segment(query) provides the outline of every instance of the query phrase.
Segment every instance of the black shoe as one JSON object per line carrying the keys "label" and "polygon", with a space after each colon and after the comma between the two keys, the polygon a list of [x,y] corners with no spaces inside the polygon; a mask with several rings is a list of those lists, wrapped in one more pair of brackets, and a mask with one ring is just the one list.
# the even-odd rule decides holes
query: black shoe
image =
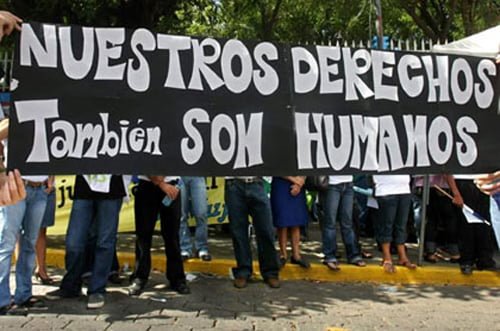
{"label": "black shoe", "polygon": [[270,277],[266,279],[265,278],[265,282],[270,288],[274,289],[276,289],[280,288],[280,283],[278,278],[274,277]]}
{"label": "black shoe", "polygon": [[241,278],[235,278],[233,282],[234,287],[239,288],[237,289],[242,289],[247,287],[247,284],[248,282],[247,278],[239,277]]}
{"label": "black shoe", "polygon": [[25,309],[34,310],[43,310],[47,309],[47,307],[42,299],[33,296],[29,298],[29,299],[22,303],[16,306],[27,308]]}
{"label": "black shoe", "polygon": [[129,287],[127,288],[129,296],[139,296],[142,292],[144,288],[145,284],[146,283],[138,279],[134,279],[131,283]]}
{"label": "black shoe", "polygon": [[65,298],[76,298],[80,296],[81,294],[82,293],[74,294],[70,294],[66,292],[61,289],[57,289],[57,290],[52,291],[45,294],[45,299],[50,300],[57,300]]}
{"label": "black shoe", "polygon": [[310,268],[310,263],[303,258],[297,259],[296,259],[293,257],[291,257],[291,264],[295,264],[300,266],[301,267],[306,269]]}
{"label": "black shoe", "polygon": [[471,265],[465,264],[467,265],[460,265],[460,269],[462,273],[462,274],[467,275],[472,275],[473,271],[473,266]]}
{"label": "black shoe", "polygon": [[189,294],[191,293],[190,289],[186,283],[185,282],[181,282],[174,286],[170,286],[172,287],[170,288],[180,294],[185,295]]}
{"label": "black shoe", "polygon": [[123,279],[124,278],[120,277],[119,273],[115,272],[113,272],[113,273],[109,275],[108,280],[111,283],[115,285],[121,285],[123,281]]}
{"label": "black shoe", "polygon": [[199,253],[199,258],[203,261],[208,262],[212,260],[212,256],[207,252],[203,251]]}

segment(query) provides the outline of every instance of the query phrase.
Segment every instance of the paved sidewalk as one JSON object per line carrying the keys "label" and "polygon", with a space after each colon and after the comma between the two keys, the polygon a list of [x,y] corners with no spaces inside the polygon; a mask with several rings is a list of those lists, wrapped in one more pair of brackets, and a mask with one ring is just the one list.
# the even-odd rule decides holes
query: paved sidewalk
{"label": "paved sidewalk", "polygon": [[[48,307],[45,311],[31,312],[27,317],[0,316],[0,330],[118,330],[122,331],[161,330],[293,330],[325,330],[332,328],[355,330],[500,330],[500,289],[473,287],[447,286],[400,286],[300,281],[283,281],[281,289],[271,289],[261,282],[253,282],[245,289],[239,290],[234,288],[230,280],[201,274],[192,275],[197,277],[189,283],[193,294],[181,296],[165,289],[164,276],[154,272],[146,292],[137,298],[130,298],[123,287],[110,287],[105,308],[98,310],[86,310],[86,297],[47,302]],[[41,295],[57,287],[34,285],[35,295]],[[62,270],[53,268],[51,272],[58,280],[62,275]]]}

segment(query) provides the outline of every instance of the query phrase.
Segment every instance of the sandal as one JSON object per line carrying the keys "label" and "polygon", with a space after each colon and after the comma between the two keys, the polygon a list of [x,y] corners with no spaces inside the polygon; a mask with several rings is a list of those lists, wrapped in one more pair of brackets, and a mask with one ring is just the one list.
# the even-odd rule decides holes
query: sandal
{"label": "sandal", "polygon": [[373,258],[373,254],[367,251],[362,251],[361,254],[364,259],[369,259]]}
{"label": "sandal", "polygon": [[417,267],[417,265],[412,263],[408,260],[404,260],[406,261],[399,261],[398,264],[399,265],[407,268],[411,270],[415,270]]}
{"label": "sandal", "polygon": [[335,271],[340,271],[339,263],[336,261],[332,261],[328,262],[324,261],[323,264],[327,266],[330,270]]}
{"label": "sandal", "polygon": [[440,257],[437,253],[428,253],[424,256],[424,260],[430,263],[434,263],[432,264],[439,262],[441,258]]}
{"label": "sandal", "polygon": [[357,259],[357,260],[352,261],[350,264],[360,267],[365,267],[367,265],[366,262],[361,259]]}
{"label": "sandal", "polygon": [[279,263],[280,269],[284,267],[287,261],[287,258],[286,258],[282,256],[281,256],[279,260]]}
{"label": "sandal", "polygon": [[396,270],[392,262],[393,261],[383,261],[381,264],[385,272],[390,273],[395,273],[396,271]]}
{"label": "sandal", "polygon": [[310,263],[303,258],[295,259],[292,255],[291,260],[291,264],[299,265],[301,267],[306,269],[310,268]]}

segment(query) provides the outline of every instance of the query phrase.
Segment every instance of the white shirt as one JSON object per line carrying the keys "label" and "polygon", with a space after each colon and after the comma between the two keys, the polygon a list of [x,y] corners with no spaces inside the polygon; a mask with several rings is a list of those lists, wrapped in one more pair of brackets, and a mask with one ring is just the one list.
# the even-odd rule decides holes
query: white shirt
{"label": "white shirt", "polygon": [[47,175],[39,175],[37,176],[22,176],[23,179],[33,182],[43,182],[47,180],[48,180],[49,176]]}
{"label": "white shirt", "polygon": [[[164,178],[164,182],[168,183],[169,182],[177,180],[181,179],[180,178],[180,176],[165,176]],[[144,175],[139,175],[138,178],[142,180],[148,181],[152,181],[151,180],[148,176]]]}
{"label": "white shirt", "polygon": [[410,194],[410,175],[373,175],[373,179],[375,184],[375,194],[377,197],[380,196],[394,195],[403,194]]}
{"label": "white shirt", "polygon": [[351,175],[337,175],[335,176],[329,176],[329,185],[335,185],[345,183],[349,183],[353,181],[353,176]]}

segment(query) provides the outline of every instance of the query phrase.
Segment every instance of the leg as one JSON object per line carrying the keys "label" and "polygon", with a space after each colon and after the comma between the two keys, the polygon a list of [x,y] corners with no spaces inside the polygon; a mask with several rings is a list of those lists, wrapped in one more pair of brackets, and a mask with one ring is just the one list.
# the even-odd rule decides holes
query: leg
{"label": "leg", "polygon": [[291,230],[291,235],[292,251],[292,255],[295,260],[301,260],[300,245],[300,227],[293,227],[289,230]]}
{"label": "leg", "polygon": [[249,195],[249,212],[252,217],[253,225],[255,230],[258,248],[259,266],[262,276],[266,281],[270,278],[278,278],[279,270],[278,258],[274,244],[274,237],[275,235],[271,212],[270,202],[268,197],[261,182],[256,183],[248,184],[247,185],[246,189]]}
{"label": "leg", "polygon": [[96,233],[97,235],[95,249],[95,256],[92,268],[92,274],[88,288],[88,294],[101,293],[101,294],[105,293],[105,289],[115,253],[116,238],[119,218],[119,213],[121,208],[122,200],[120,199],[107,199],[95,201],[97,208],[95,219],[96,225]]}
{"label": "leg", "polygon": [[40,229],[40,227],[47,203],[47,194],[44,190],[46,187],[42,186],[32,190],[32,194],[26,198],[26,209],[23,220],[21,236],[19,238],[20,251],[19,258],[16,264],[16,289],[14,298],[15,304],[21,304],[32,298],[32,274],[35,267],[35,247]]}
{"label": "leg", "polygon": [[354,195],[353,187],[352,183],[343,184],[343,189],[341,197],[341,201],[339,207],[339,212],[341,229],[343,241],[346,249],[347,258],[350,263],[362,264],[361,251],[360,253],[359,246],[353,228],[352,216]]}
{"label": "leg", "polygon": [[[288,232],[288,228],[284,227],[286,228],[279,228],[277,229],[280,252],[280,259],[283,258],[286,262],[287,256],[287,252]],[[300,237],[300,232],[299,235]]]}
{"label": "leg", "polygon": [[141,180],[138,185],[135,197],[134,214],[135,212],[136,242],[136,261],[133,275],[131,276],[131,280],[137,279],[143,286],[148,280],[151,267],[151,257],[150,253],[153,233],[162,200],[164,196],[160,189],[150,182]]}
{"label": "leg", "polygon": [[40,229],[38,237],[35,248],[36,254],[36,276],[39,277],[42,282],[52,283],[52,279],[48,276],[46,266],[46,243],[47,237],[46,233],[48,229],[44,227]]}
{"label": "leg", "polygon": [[207,220],[208,206],[206,185],[204,177],[195,177],[192,182],[191,191],[191,201],[192,213],[196,220],[195,245],[196,250],[198,251],[198,256],[201,253],[208,253],[208,224]]}
{"label": "leg", "polygon": [[54,225],[55,218],[56,196],[55,189],[48,194],[46,207],[42,221],[41,229],[39,235],[36,246],[36,259],[37,267],[36,271],[41,280],[46,283],[50,284],[54,281],[48,276],[46,268],[46,262],[47,228]]}
{"label": "leg", "polygon": [[407,235],[406,232],[406,227],[410,210],[411,200],[411,194],[406,194],[402,195],[397,195],[398,200],[397,209],[396,215],[394,223],[394,243],[396,244],[399,258],[399,264],[409,268],[410,269],[415,269],[416,265],[412,264],[407,256],[406,251],[405,244]]}
{"label": "leg", "polygon": [[94,216],[94,205],[93,200],[75,199],[72,206],[68,228],[66,236],[66,254],[65,258],[66,272],[61,284],[61,290],[68,296],[75,296],[80,294],[82,282],[81,277],[84,267],[84,256],[88,233],[90,227]]}
{"label": "leg", "polygon": [[184,256],[190,257],[193,256],[192,251],[192,247],[190,230],[188,225],[189,213],[192,205],[192,201],[190,199],[192,191],[192,186],[193,182],[191,179],[194,177],[182,177],[183,183],[181,187],[181,196],[182,214],[180,222],[180,229],[179,233],[180,241],[180,246],[183,257]]}
{"label": "leg", "polygon": [[393,236],[393,227],[397,209],[397,198],[394,196],[377,197],[379,208],[376,214],[375,221],[376,221],[375,228],[376,239],[380,244],[382,248],[384,269],[388,272],[393,272],[395,271],[392,264],[392,257],[390,251],[390,246]]}
{"label": "leg", "polygon": [[[22,200],[16,204],[6,207],[0,207],[0,307],[5,307],[9,305],[11,301],[10,284],[10,274],[12,258],[12,255],[15,249],[17,238],[21,230],[21,226],[26,206],[26,200]],[[27,188],[27,195],[30,191],[30,188]]]}
{"label": "leg", "polygon": [[179,232],[181,213],[181,201],[182,197],[179,197],[173,201],[169,207],[162,206],[160,210],[161,227],[161,231],[163,238],[165,247],[165,251],[167,259],[167,268],[166,277],[169,281],[171,287],[175,289],[181,284],[185,284],[185,275],[183,267],[183,262],[181,256],[181,252],[179,242]]}
{"label": "leg", "polygon": [[225,187],[225,202],[228,213],[230,229],[231,233],[235,257],[237,263],[237,267],[233,269],[233,274],[235,278],[242,278],[247,279],[252,276],[252,257],[249,238],[248,235],[248,215],[249,213],[246,201],[245,188],[245,184],[234,180],[230,181],[226,180]]}
{"label": "leg", "polygon": [[337,247],[336,244],[336,222],[340,201],[341,192],[339,185],[329,185],[327,192],[321,192],[319,197],[322,208],[323,206],[324,215],[321,219],[322,227],[321,236],[322,234],[322,246],[324,257],[324,262],[327,263],[332,262],[337,263],[336,254]]}

